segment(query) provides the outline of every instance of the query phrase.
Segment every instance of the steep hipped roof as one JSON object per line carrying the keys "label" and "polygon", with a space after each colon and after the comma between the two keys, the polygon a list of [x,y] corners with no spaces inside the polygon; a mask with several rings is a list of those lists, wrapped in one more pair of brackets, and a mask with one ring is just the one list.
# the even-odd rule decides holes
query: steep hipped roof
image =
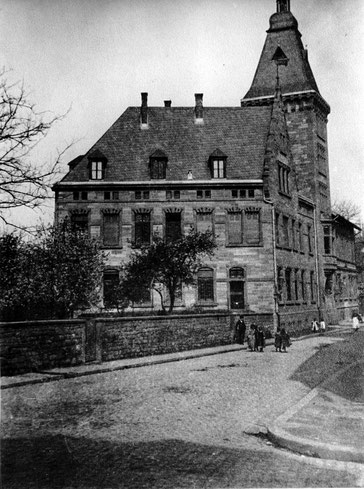
{"label": "steep hipped roof", "polygon": [[188,170],[192,170],[194,179],[211,179],[208,161],[216,147],[227,156],[227,179],[262,179],[264,153],[272,107],[203,107],[203,124],[195,124],[195,107],[148,107],[148,127],[142,129],[140,123],[140,107],[129,107],[71,171],[64,177],[63,182],[80,181],[88,181],[88,155],[96,150],[101,151],[107,159],[105,181],[146,181],[150,179],[149,158],[158,150],[163,152],[168,159],[166,180],[186,180]]}
{"label": "steep hipped roof", "polygon": [[266,96],[273,96],[275,91],[276,76],[277,70],[276,62],[273,58],[276,52],[277,48],[280,48],[288,58],[288,65],[279,67],[280,86],[283,94],[313,90],[319,93],[318,88],[308,61],[307,51],[303,47],[297,21],[290,11],[274,13],[270,19],[270,26],[254,78],[251,86],[244,99]]}

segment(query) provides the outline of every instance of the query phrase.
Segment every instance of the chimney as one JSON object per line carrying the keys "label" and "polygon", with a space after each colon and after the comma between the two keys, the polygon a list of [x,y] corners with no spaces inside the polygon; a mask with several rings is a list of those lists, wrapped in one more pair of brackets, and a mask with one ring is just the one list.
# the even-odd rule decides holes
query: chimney
{"label": "chimney", "polygon": [[141,95],[142,102],[141,107],[141,112],[140,110],[141,116],[141,124],[145,126],[148,124],[148,107],[147,103],[148,93],[146,92],[142,92]]}
{"label": "chimney", "polygon": [[195,123],[203,123],[203,105],[202,101],[203,97],[203,94],[195,94]]}
{"label": "chimney", "polygon": [[164,101],[164,105],[166,108],[170,108],[171,106],[171,102],[172,104],[171,100],[166,100]]}

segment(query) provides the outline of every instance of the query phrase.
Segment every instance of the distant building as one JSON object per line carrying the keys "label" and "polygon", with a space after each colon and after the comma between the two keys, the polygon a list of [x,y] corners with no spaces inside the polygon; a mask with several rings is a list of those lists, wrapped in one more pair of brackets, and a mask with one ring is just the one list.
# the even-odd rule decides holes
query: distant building
{"label": "distant building", "polygon": [[[60,220],[68,216],[75,224],[88,230],[90,235],[100,240],[108,255],[108,265],[104,273],[104,306],[107,301],[109,288],[118,278],[120,265],[127,260],[135,247],[150,243],[155,232],[167,240],[176,239],[192,227],[198,230],[212,229],[219,245],[215,258],[199,270],[196,288],[183,289],[176,305],[176,311],[196,307],[202,310],[228,310],[242,314],[254,313],[270,315],[273,325],[283,324],[298,330],[320,314],[333,321],[349,317],[353,308],[357,307],[357,280],[354,253],[354,224],[331,213],[327,134],[327,118],[331,108],[320,94],[308,61],[307,50],[303,47],[297,21],[291,12],[289,0],[277,0],[277,13],[271,16],[266,39],[252,84],[238,107],[203,107],[203,94],[195,94],[195,107],[172,107],[171,101],[166,101],[163,107],[148,107],[147,93],[142,93],[141,107],[129,107],[88,152],[69,163],[69,172],[54,188],[56,196],[56,218]],[[160,310],[159,300],[151,294],[137,307]]]}

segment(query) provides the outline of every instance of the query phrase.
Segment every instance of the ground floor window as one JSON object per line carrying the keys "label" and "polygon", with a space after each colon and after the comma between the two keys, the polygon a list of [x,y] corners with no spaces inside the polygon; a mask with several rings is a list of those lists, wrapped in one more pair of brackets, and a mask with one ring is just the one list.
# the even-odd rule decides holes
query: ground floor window
{"label": "ground floor window", "polygon": [[230,309],[243,309],[245,305],[244,296],[245,284],[245,280],[244,269],[237,267],[235,267],[229,270],[229,278],[230,300]]}
{"label": "ground floor window", "polygon": [[105,308],[111,308],[115,307],[117,301],[116,294],[116,289],[119,284],[119,272],[116,270],[108,270],[104,271],[103,280],[103,300]]}
{"label": "ground floor window", "polygon": [[214,302],[214,293],[213,270],[210,268],[202,268],[198,271],[197,278],[198,300],[200,302]]}

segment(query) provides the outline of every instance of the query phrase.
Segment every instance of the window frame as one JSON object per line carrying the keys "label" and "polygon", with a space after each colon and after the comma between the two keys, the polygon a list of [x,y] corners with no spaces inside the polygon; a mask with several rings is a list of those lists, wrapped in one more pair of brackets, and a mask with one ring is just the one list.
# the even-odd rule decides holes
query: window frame
{"label": "window frame", "polygon": [[[134,246],[139,248],[145,246],[149,246],[151,243],[151,239],[152,235],[151,230],[151,212],[146,210],[144,211],[134,212],[134,227],[133,225],[134,237],[133,242]],[[138,216],[141,217],[140,223],[138,221]],[[144,239],[144,235],[147,236],[148,234],[148,239]],[[148,218],[144,220],[143,219],[146,215]],[[142,238],[140,240],[138,235]]]}
{"label": "window frame", "polygon": [[[197,288],[196,286],[197,294],[197,300],[198,304],[203,305],[209,305],[214,304],[215,300],[215,276],[214,269],[210,267],[201,267],[197,272]],[[205,297],[201,297],[200,292],[202,289],[202,287],[211,294],[205,294]],[[207,289],[206,287],[206,283],[208,283]],[[204,272],[206,275],[202,275]]]}
{"label": "window frame", "polygon": [[[229,292],[229,310],[242,310],[246,308],[246,270],[242,267],[235,266],[228,269]],[[242,283],[242,293],[240,294],[235,291],[234,295],[232,292],[231,283]],[[242,296],[242,302],[240,302],[240,307],[233,307],[233,303],[232,298],[233,295],[235,296]],[[240,271],[242,272],[241,276],[234,277],[232,274],[233,271]],[[236,303],[239,304],[239,302]]]}
{"label": "window frame", "polygon": [[[120,248],[121,229],[120,220],[120,212],[116,211],[108,212],[106,210],[101,213],[103,214],[102,219],[102,248]],[[105,239],[106,235],[106,229],[108,225],[106,221],[111,217],[115,219],[116,230],[115,237],[115,241],[111,242],[107,242]]]}

